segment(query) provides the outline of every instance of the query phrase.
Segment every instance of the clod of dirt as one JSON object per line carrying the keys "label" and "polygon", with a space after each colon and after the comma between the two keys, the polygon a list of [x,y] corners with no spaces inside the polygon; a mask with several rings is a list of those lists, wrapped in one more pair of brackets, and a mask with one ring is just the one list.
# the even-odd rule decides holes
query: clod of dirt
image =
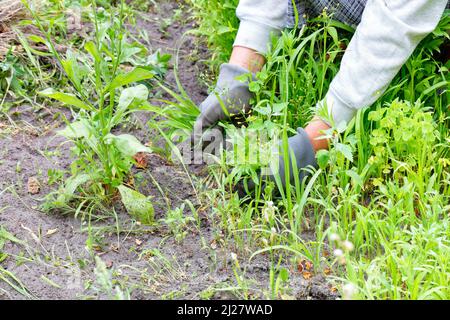
{"label": "clod of dirt", "polygon": [[40,191],[41,187],[40,183],[36,177],[31,177],[28,179],[27,186],[28,193],[33,194],[38,194]]}

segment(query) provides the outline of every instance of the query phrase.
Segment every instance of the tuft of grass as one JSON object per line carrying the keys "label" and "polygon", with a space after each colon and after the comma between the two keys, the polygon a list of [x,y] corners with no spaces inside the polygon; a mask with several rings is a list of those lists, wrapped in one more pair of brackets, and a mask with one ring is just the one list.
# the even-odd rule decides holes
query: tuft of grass
{"label": "tuft of grass", "polygon": [[20,294],[26,298],[30,299],[34,299],[33,295],[27,288],[23,282],[15,275],[10,271],[2,267],[1,264],[3,262],[8,258],[8,254],[2,251],[6,243],[9,242],[20,244],[23,242],[17,238],[5,229],[4,227],[0,226],[0,281],[4,282]]}

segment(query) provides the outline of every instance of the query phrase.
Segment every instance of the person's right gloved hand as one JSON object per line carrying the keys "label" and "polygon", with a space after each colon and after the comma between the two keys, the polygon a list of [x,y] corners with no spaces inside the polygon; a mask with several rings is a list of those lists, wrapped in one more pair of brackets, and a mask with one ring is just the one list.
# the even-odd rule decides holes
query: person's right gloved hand
{"label": "person's right gloved hand", "polygon": [[[282,189],[286,188],[286,183],[293,185],[295,181],[295,177],[297,174],[300,184],[310,173],[304,169],[308,167],[318,168],[315,155],[315,151],[307,133],[303,128],[297,128],[297,134],[289,138],[288,139],[287,144],[288,148],[287,153],[288,158],[285,160],[282,140],[279,141],[277,146],[269,153],[276,161],[271,163],[268,175],[260,177],[262,180],[262,190],[264,190],[266,186],[265,182],[270,181],[275,182],[278,176],[280,179]],[[235,189],[240,197],[242,197],[253,192],[256,186],[249,176],[248,179],[241,180],[235,187]],[[285,170],[287,166],[288,171]]]}
{"label": "person's right gloved hand", "polygon": [[[211,93],[200,105],[200,113],[194,125],[194,131],[193,138],[199,142],[205,130],[214,126],[219,121],[228,119],[234,115],[248,112],[250,107],[249,103],[253,95],[249,90],[248,80],[244,82],[236,79],[241,76],[246,74],[250,74],[249,70],[237,65],[226,63],[221,65],[217,83],[215,88]],[[253,79],[256,77],[252,74]]]}

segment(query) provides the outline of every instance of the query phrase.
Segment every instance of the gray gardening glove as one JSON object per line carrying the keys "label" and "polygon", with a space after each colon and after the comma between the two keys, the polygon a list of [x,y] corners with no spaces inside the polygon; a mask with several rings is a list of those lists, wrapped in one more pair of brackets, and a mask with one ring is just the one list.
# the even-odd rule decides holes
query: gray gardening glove
{"label": "gray gardening glove", "polygon": [[[303,179],[308,176],[308,171],[300,170],[310,166],[317,168],[317,164],[313,147],[306,132],[303,128],[297,128],[298,133],[288,139],[289,153],[289,170],[290,184],[294,183],[296,173],[299,177],[301,183]],[[263,181],[267,176],[267,180],[275,182],[275,175],[280,177],[283,188],[286,186],[286,177],[287,173],[285,170],[285,160],[283,156],[284,152],[283,151],[282,142],[279,142],[279,151],[274,150],[273,154],[278,155],[279,159],[278,163],[274,162],[278,167],[273,168],[271,167],[269,175],[263,176]],[[237,185],[237,191],[241,197],[253,191],[256,185],[249,178],[248,181],[244,181]],[[293,172],[293,167],[294,157],[298,172]]]}
{"label": "gray gardening glove", "polygon": [[[218,121],[226,119],[234,115],[237,115],[249,111],[249,102],[253,95],[249,90],[248,83],[237,80],[235,79],[242,75],[251,73],[250,71],[240,66],[226,63],[221,65],[218,80],[214,90],[199,107],[201,112],[194,125],[194,134],[197,139],[203,134],[203,130],[214,126]],[[223,109],[221,103],[222,103],[226,110]],[[254,75],[251,76],[255,79]]]}
{"label": "gray gardening glove", "polygon": [[[300,170],[309,166],[316,167],[317,165],[314,149],[306,132],[303,128],[297,128],[297,134],[289,138],[288,137],[289,155],[289,168],[290,184],[294,183],[295,178],[295,174],[299,174],[299,179],[300,183],[308,174],[306,170]],[[281,179],[284,188],[286,183],[286,178],[287,172],[285,172],[285,160],[283,157],[282,143],[280,142],[279,158],[278,167],[278,173]],[[293,172],[293,164],[294,160],[293,158],[294,156],[297,168],[300,172]],[[274,181],[273,175],[271,178]]]}

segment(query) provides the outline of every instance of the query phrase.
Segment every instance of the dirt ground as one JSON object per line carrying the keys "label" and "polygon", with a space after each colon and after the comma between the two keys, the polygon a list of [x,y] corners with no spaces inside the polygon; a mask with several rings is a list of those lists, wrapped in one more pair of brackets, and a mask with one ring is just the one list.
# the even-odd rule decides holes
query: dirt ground
{"label": "dirt ground", "polygon": [[[68,169],[71,162],[70,146],[54,133],[64,125],[55,115],[62,111],[56,108],[42,109],[37,112],[31,107],[25,105],[16,109],[11,116],[18,126],[12,127],[4,118],[0,123],[0,225],[23,241],[23,244],[7,244],[4,251],[10,255],[1,265],[22,281],[33,296],[39,299],[74,299],[109,298],[106,294],[95,289],[96,282],[94,255],[86,249],[87,226],[71,215],[63,215],[59,213],[48,214],[39,210],[43,197],[54,188],[47,185],[48,169]],[[200,230],[192,230],[180,244],[162,228],[140,231],[137,226],[133,232],[122,232],[118,237],[113,226],[98,225],[106,230],[98,240],[99,246],[97,254],[113,272],[114,283],[130,289],[132,299],[199,299],[204,298],[225,299],[237,297],[230,291],[212,290],[236,285],[229,254],[234,250],[216,245],[216,240],[221,237],[220,230],[215,230],[206,212]],[[184,18],[173,22],[166,30],[160,30],[161,12],[168,18],[181,4],[174,1],[162,2],[160,10],[139,17],[137,27],[148,31],[152,49],[160,48],[174,56],[180,47],[180,81],[195,102],[199,103],[206,97],[207,89],[198,78],[205,68],[199,57],[206,57],[206,49],[197,47],[192,35],[184,35],[186,31],[192,28],[192,21]],[[186,174],[182,168],[169,163],[158,155],[150,155],[148,169],[137,172],[137,179],[143,192],[154,197],[157,219],[162,218],[167,210],[166,201],[152,181],[152,177],[157,181],[174,209],[186,199],[196,203],[195,195]],[[320,274],[306,280],[301,274],[293,272],[289,283],[290,295],[298,299],[322,299],[337,298]],[[260,298],[262,290],[268,290],[270,260],[261,255],[247,263],[248,257],[238,257],[248,269],[244,277],[250,280],[253,295],[249,298]],[[0,299],[25,299],[18,292],[0,280]],[[36,177],[42,185],[39,194],[32,195],[28,192],[27,183],[30,177]],[[144,129],[131,129],[139,138],[151,141],[156,137]],[[169,83],[175,83],[172,72],[166,77]],[[121,211],[118,218],[127,219],[127,214]]]}

